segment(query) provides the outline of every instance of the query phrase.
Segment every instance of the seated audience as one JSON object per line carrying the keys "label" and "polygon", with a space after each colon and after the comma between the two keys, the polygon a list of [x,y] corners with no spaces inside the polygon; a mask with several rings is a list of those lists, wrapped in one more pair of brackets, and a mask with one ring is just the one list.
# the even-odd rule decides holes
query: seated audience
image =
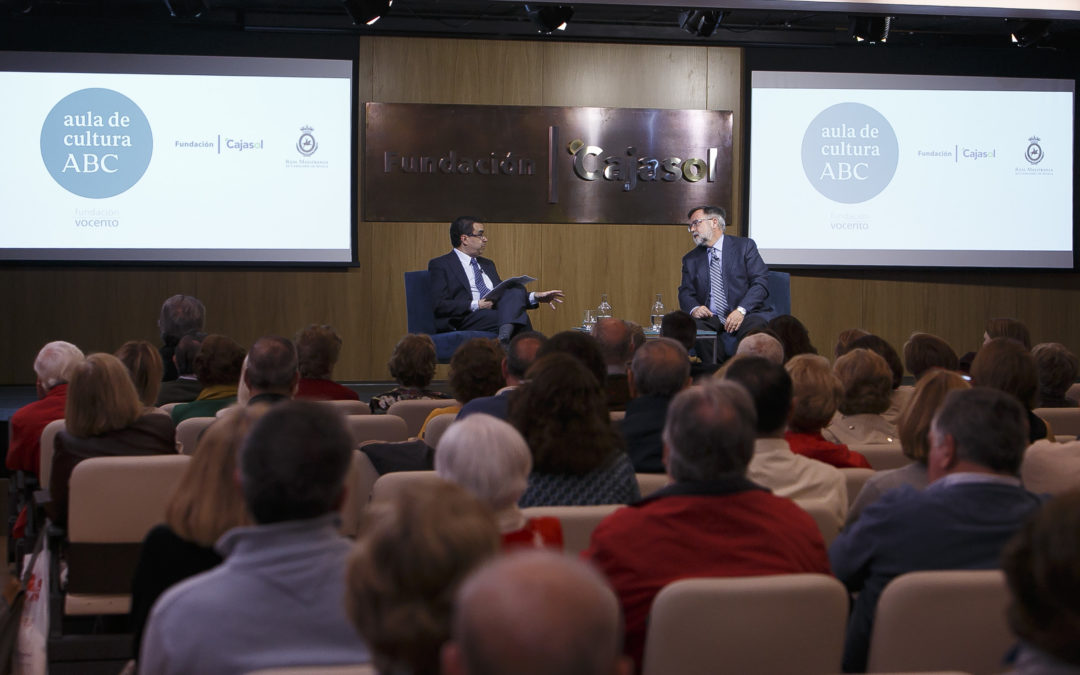
{"label": "seated audience", "polygon": [[461,420],[474,413],[484,413],[505,421],[508,416],[508,405],[511,392],[522,384],[527,370],[535,361],[539,351],[548,339],[540,333],[533,331],[520,332],[511,340],[501,363],[501,371],[506,384],[493,395],[475,398],[462,406],[456,419]]}
{"label": "seated audience", "polygon": [[561,524],[557,518],[549,517],[527,518],[516,504],[528,485],[528,477],[532,469],[532,458],[528,447],[519,432],[506,422],[488,415],[479,413],[466,419],[454,421],[439,441],[434,458],[434,469],[439,476],[464,488],[490,507],[495,515],[504,549],[527,547],[550,547],[561,550],[563,543]]}
{"label": "seated audience", "polygon": [[247,355],[243,379],[249,393],[248,405],[263,403],[272,404],[292,399],[295,394],[299,378],[297,349],[294,344],[286,338],[277,336],[266,336],[255,341]]}
{"label": "seated audience", "polygon": [[391,375],[400,386],[374,397],[370,401],[371,413],[384,415],[392,404],[400,400],[435,399],[450,399],[449,395],[428,388],[434,376],[437,363],[437,355],[435,346],[430,336],[423,334],[407,334],[398,341],[387,365]]}
{"label": "seated audience", "polygon": [[758,356],[763,357],[776,364],[783,365],[785,358],[783,346],[779,339],[762,330],[747,335],[739,342],[736,352],[736,356]]}
{"label": "seated audience", "polygon": [[1048,502],[1005,547],[1002,564],[1012,599],[1006,614],[1011,630],[1022,640],[1010,675],[1075,675],[1080,672],[1080,537],[1080,492],[1073,491]]}
{"label": "seated audience", "polygon": [[727,367],[725,379],[741,384],[749,393],[754,404],[757,436],[752,457],[746,471],[747,478],[757,484],[769,489],[777,496],[790,498],[801,505],[812,503],[825,507],[833,514],[839,527],[843,523],[848,507],[846,480],[843,474],[833,466],[793,453],[784,437],[785,427],[792,405],[792,380],[783,366],[760,357],[744,357],[736,360]]}
{"label": "seated audience", "polygon": [[1080,360],[1061,343],[1041,343],[1032,348],[1031,353],[1036,362],[1039,386],[1039,407],[1065,408],[1078,406],[1077,401],[1067,398],[1066,393],[1075,380],[1080,369]]}
{"label": "seated audience", "polygon": [[686,351],[678,342],[667,338],[659,338],[642,346],[634,355],[629,375],[629,386],[632,398],[627,406],[626,415],[619,425],[619,431],[626,445],[626,451],[637,473],[666,473],[662,458],[663,443],[662,434],[669,403],[677,393],[691,384],[690,365]]}
{"label": "seated audience", "polygon": [[608,579],[619,598],[626,620],[626,653],[641,665],[649,610],[656,594],[666,585],[681,578],[749,576],[807,572],[829,574],[824,542],[813,519],[789,499],[779,498],[747,477],[747,467],[754,453],[757,416],[752,399],[741,385],[730,381],[716,381],[682,391],[672,400],[663,434],[667,456],[668,473],[674,483],[631,506],[617,510],[601,522],[592,534],[591,544],[582,557],[592,562]]}
{"label": "seated audience", "polygon": [[164,370],[163,379],[168,382],[177,379],[178,373],[172,358],[179,340],[188,333],[204,330],[205,308],[201,301],[193,296],[177,294],[166,299],[161,308],[158,321],[158,326],[163,343],[160,352]]}
{"label": "seated audience", "polygon": [[834,347],[834,359],[838,358],[851,350],[851,343],[860,338],[871,334],[863,329],[855,328],[851,328],[842,331],[838,334],[837,341]]}
{"label": "seated audience", "polygon": [[859,338],[853,341],[850,346],[851,349],[860,348],[870,349],[885,359],[892,374],[890,404],[888,408],[882,415],[888,422],[895,425],[913,390],[902,386],[904,367],[900,357],[892,345],[877,335],[870,334]]}
{"label": "seated audience", "polygon": [[126,366],[140,399],[145,409],[156,410],[155,406],[162,383],[163,365],[161,356],[151,343],[144,341],[127,341],[113,354]]}
{"label": "seated audience", "polygon": [[957,372],[935,369],[923,374],[915,388],[914,393],[899,421],[898,434],[902,453],[913,462],[901,468],[875,472],[864,484],[851,506],[845,527],[850,527],[865,508],[878,500],[886,493],[905,485],[921,491],[928,483],[927,464],[930,447],[928,436],[933,419],[949,392],[959,389],[970,389],[970,384]]}
{"label": "seated audience", "polygon": [[345,606],[355,629],[370,647],[373,663],[379,675],[439,675],[440,648],[450,637],[453,596],[469,573],[498,552],[497,529],[489,509],[459,486],[441,482],[435,485],[408,485],[386,500],[374,501],[366,510],[358,540],[348,561]]}
{"label": "seated audience", "polygon": [[97,352],[72,368],[64,418],[66,429],[57,433],[50,483],[51,502],[47,508],[52,519],[59,524],[66,523],[70,476],[76,465],[83,460],[94,457],[176,454],[175,427],[167,416],[155,413],[146,413],[127,370],[117,357]]}
{"label": "seated audience", "polygon": [[509,408],[509,420],[525,438],[533,457],[533,470],[529,477],[529,485],[519,502],[519,506],[614,504],[638,501],[640,493],[632,464],[623,450],[620,437],[613,429],[599,380],[578,360],[568,354],[550,354],[540,358],[527,372],[528,383],[512,393]]}
{"label": "seated audience", "polygon": [[175,348],[172,360],[178,374],[175,380],[163,382],[161,386],[156,404],[161,406],[171,403],[189,402],[194,400],[203,388],[197,377],[194,368],[194,362],[203,341],[207,337],[206,333],[195,331],[182,336]]}
{"label": "seated audience", "polygon": [[835,575],[857,596],[846,636],[843,664],[844,672],[864,672],[877,601],[888,582],[902,573],[921,570],[990,569],[998,567],[1003,546],[1040,505],[1040,499],[1023,488],[1017,475],[1026,444],[1025,411],[1013,397],[996,390],[978,387],[950,392],[932,424],[927,468],[930,485],[921,492],[906,486],[890,492],[865,510],[852,527],[842,531],[830,548],[830,558]]}
{"label": "seated audience", "polygon": [[822,437],[821,431],[832,419],[843,393],[842,387],[826,358],[810,354],[802,354],[787,361],[785,368],[792,379],[793,390],[792,407],[787,430],[784,436],[792,452],[841,468],[871,468],[869,463],[861,454],[849,450],[846,445],[829,442]]}
{"label": "seated audience", "polygon": [[343,665],[369,662],[369,651],[349,624],[344,605],[346,563],[352,544],[338,532],[339,514],[345,495],[345,480],[351,462],[353,441],[339,413],[316,402],[290,401],[271,407],[252,427],[237,453],[239,488],[254,525],[229,529],[214,547],[225,562],[166,591],[154,605],[143,638],[139,672],[156,675],[234,673],[291,666]]}
{"label": "seated audience", "polygon": [[505,353],[496,340],[485,338],[472,338],[461,344],[455,351],[451,358],[449,368],[449,386],[455,400],[451,405],[432,410],[424,422],[419,434],[420,439],[424,438],[428,423],[437,416],[446,414],[455,415],[460,411],[461,406],[478,398],[492,396],[506,384],[502,370],[502,362],[505,357]]}
{"label": "seated audience", "polygon": [[298,354],[298,368],[300,376],[295,397],[299,399],[326,400],[359,400],[359,395],[350,388],[333,381],[332,374],[339,357],[342,345],[342,338],[328,325],[311,324],[297,335],[296,346]]}
{"label": "seated audience", "polygon": [[142,634],[152,606],[159,596],[176,583],[217,566],[223,559],[212,547],[228,529],[250,524],[242,496],[235,483],[236,455],[246,434],[254,423],[266,410],[266,406],[255,406],[216,422],[203,433],[187,468],[167,506],[164,523],[151,530],[143,541],[133,581],[131,612],[135,656],[138,660]]}
{"label": "seated audience", "polygon": [[1080,489],[1080,440],[1060,443],[1042,439],[1029,446],[1025,452],[1020,472],[1024,486],[1033,493],[1056,495],[1075,489]]}
{"label": "seated audience", "polygon": [[205,338],[194,359],[194,371],[202,388],[195,400],[174,406],[171,413],[174,423],[178,424],[185,419],[196,417],[213,417],[220,410],[236,402],[242,367],[245,362],[245,351],[239,344],[227,336],[212,334]]}
{"label": "seated audience", "polygon": [[646,343],[647,339],[644,327],[636,322],[628,320],[626,322],[631,332],[631,348],[632,352],[636,352],[637,349]]}
{"label": "seated audience", "polygon": [[605,387],[609,410],[624,410],[630,397],[627,382],[627,369],[634,352],[631,327],[622,319],[608,317],[599,319],[592,329],[592,336],[596,339],[603,357],[606,370]]}
{"label": "seated audience", "polygon": [[564,353],[574,357],[586,367],[603,387],[606,380],[606,368],[602,352],[596,339],[589,335],[573,330],[558,332],[547,340],[537,354],[537,358],[556,353]]}
{"label": "seated audience", "polygon": [[981,347],[972,362],[971,369],[972,384],[981,387],[987,387],[1006,392],[1016,398],[1027,411],[1030,443],[1044,438],[1054,440],[1047,423],[1033,412],[1038,400],[1038,372],[1035,360],[1028,349],[1015,340],[1003,337],[991,339]]}
{"label": "seated audience", "polygon": [[848,445],[871,444],[893,444],[897,442],[896,427],[881,415],[890,407],[892,388],[892,374],[886,360],[872,350],[857,347],[835,360],[834,370],[843,388],[843,395],[838,406],[839,414],[822,432],[824,438],[832,442]]}
{"label": "seated audience", "polygon": [[937,368],[953,371],[959,370],[959,359],[949,344],[939,337],[926,333],[916,332],[911,335],[903,347],[903,355],[904,365],[917,381],[921,379],[923,375],[932,369]]}
{"label": "seated audience", "polygon": [[779,339],[784,349],[785,362],[796,356],[803,354],[809,354],[816,355],[818,352],[811,342],[808,331],[802,322],[793,315],[786,314],[775,317],[768,322],[768,327]]}
{"label": "seated audience", "polygon": [[1010,338],[1022,344],[1026,350],[1031,350],[1032,344],[1030,333],[1026,325],[1016,319],[1008,318],[992,318],[987,321],[983,338],[984,345],[997,338]]}
{"label": "seated audience", "polygon": [[670,338],[681,344],[688,353],[691,366],[691,378],[696,383],[702,378],[713,374],[719,368],[719,364],[705,364],[699,356],[693,353],[696,341],[696,322],[690,314],[681,310],[677,310],[667,313],[662,319],[660,331],[660,336]]}
{"label": "seated audience", "polygon": [[451,640],[442,649],[442,675],[631,675],[633,664],[622,655],[623,631],[618,601],[604,579],[586,563],[549,552],[534,551],[503,556],[475,571],[458,590],[454,605]]}
{"label": "seated audience", "polygon": [[37,400],[22,407],[13,414],[9,421],[9,445],[6,460],[6,467],[13,471],[25,471],[38,476],[39,470],[41,433],[50,422],[64,418],[70,376],[75,367],[84,360],[84,355],[75,345],[62,341],[54,341],[43,346],[36,356],[33,366],[36,378]]}

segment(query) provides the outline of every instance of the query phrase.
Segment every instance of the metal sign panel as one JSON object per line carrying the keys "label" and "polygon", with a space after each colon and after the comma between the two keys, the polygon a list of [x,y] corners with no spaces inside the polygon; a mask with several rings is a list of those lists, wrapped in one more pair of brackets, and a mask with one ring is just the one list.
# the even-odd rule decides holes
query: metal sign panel
{"label": "metal sign panel", "polygon": [[608,223],[682,224],[687,208],[705,203],[731,207],[731,171],[732,113],[728,111],[367,103],[365,108],[364,219],[370,221],[446,221],[467,213],[493,222]]}

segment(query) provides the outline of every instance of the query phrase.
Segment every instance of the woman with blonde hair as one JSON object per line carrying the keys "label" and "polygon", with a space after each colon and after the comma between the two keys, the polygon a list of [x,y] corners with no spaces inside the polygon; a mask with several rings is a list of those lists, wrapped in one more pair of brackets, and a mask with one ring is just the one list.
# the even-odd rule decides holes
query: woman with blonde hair
{"label": "woman with blonde hair", "polygon": [[812,354],[800,354],[787,361],[785,368],[791,377],[793,388],[792,407],[785,437],[792,452],[841,468],[872,468],[864,456],[848,449],[846,445],[827,441],[820,432],[829,423],[836,411],[843,392],[842,386],[825,357]]}
{"label": "woman with blonde hair", "polygon": [[490,506],[494,513],[501,533],[503,549],[538,547],[563,548],[563,536],[559,519],[551,517],[526,518],[516,504],[528,485],[528,476],[532,469],[532,458],[527,444],[519,432],[507,422],[486,414],[477,413],[451,424],[438,443],[434,460],[435,471],[440,477],[461,486]]}
{"label": "woman with blonde hair", "polygon": [[114,354],[125,366],[128,370],[140,399],[144,407],[156,409],[156,403],[161,386],[164,369],[161,356],[157,348],[147,341],[127,341]]}
{"label": "woman with blonde hair", "polygon": [[195,452],[166,509],[165,522],[150,531],[144,541],[133,581],[131,614],[134,637],[134,655],[138,657],[142,633],[150,611],[157,598],[175,583],[217,566],[223,560],[213,549],[214,542],[229,529],[250,523],[241,492],[236,483],[236,454],[249,429],[269,407],[262,405],[243,408],[208,427],[199,440]]}
{"label": "woman with blonde hair", "polygon": [[893,373],[885,358],[868,348],[855,348],[838,358],[833,366],[843,388],[843,394],[838,405],[840,414],[823,430],[822,435],[826,440],[847,445],[856,444],[891,444],[896,442],[896,427],[882,416],[890,408],[893,385]]}
{"label": "woman with blonde hair", "polygon": [[120,360],[110,354],[95,353],[72,369],[65,409],[65,429],[57,434],[50,483],[51,504],[47,508],[54,521],[63,524],[67,519],[69,480],[74,467],[84,459],[108,456],[132,456],[176,453],[175,428],[169,416],[145,412],[128,370]]}
{"label": "woman with blonde hair", "polygon": [[932,369],[923,375],[918,382],[908,405],[902,413],[898,423],[898,432],[903,454],[912,460],[911,464],[901,468],[877,472],[868,479],[849,510],[845,527],[849,527],[859,516],[862,510],[876,501],[887,492],[905,485],[921,490],[928,484],[927,463],[930,449],[928,435],[933,419],[948,393],[957,389],[968,389],[971,385],[958,373],[941,369]]}

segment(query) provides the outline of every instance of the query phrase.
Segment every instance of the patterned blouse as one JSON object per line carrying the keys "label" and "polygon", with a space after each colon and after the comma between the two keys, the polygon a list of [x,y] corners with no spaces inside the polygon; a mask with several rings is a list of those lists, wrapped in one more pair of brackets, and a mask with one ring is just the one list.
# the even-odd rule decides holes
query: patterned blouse
{"label": "patterned blouse", "polygon": [[391,405],[400,400],[437,399],[451,399],[450,395],[436,391],[412,387],[399,387],[371,398],[369,403],[372,414],[385,414]]}
{"label": "patterned blouse", "polygon": [[581,475],[541,473],[534,471],[528,476],[528,487],[517,504],[521,507],[569,505],[629,504],[638,501],[641,497],[633,466],[625,452],[619,451],[600,467]]}

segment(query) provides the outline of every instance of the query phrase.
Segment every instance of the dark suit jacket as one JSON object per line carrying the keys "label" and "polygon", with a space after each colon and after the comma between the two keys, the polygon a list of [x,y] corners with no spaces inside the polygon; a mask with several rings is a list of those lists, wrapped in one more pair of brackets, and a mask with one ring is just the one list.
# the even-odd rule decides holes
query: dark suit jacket
{"label": "dark suit jacket", "polygon": [[[761,257],[753,239],[724,235],[722,254],[724,283],[729,311],[741,305],[749,313],[765,311],[771,308],[765,303],[768,297],[767,278],[768,269]],[[679,304],[683,311],[690,312],[699,305],[710,306],[709,253],[707,247],[699,246],[685,255],[682,260],[682,280],[679,289]]]}
{"label": "dark suit jacket", "polygon": [[459,412],[456,419],[460,420],[471,414],[480,413],[491,415],[504,421],[508,419],[508,407],[510,396],[514,389],[509,389],[492,396],[476,398],[465,404]]}
{"label": "dark suit jacket", "polygon": [[621,424],[619,429],[626,443],[626,451],[634,466],[635,472],[642,473],[664,473],[666,469],[662,460],[662,433],[671,397],[648,395],[633,399],[627,404],[626,415]]}
{"label": "dark suit jacket", "polygon": [[[460,323],[470,312],[472,298],[469,280],[455,252],[451,251],[444,255],[430,260],[428,266],[432,299],[434,307],[436,328],[438,332],[447,332],[457,330]],[[482,270],[492,281],[493,287],[501,282],[493,261],[483,257],[476,257]]]}

